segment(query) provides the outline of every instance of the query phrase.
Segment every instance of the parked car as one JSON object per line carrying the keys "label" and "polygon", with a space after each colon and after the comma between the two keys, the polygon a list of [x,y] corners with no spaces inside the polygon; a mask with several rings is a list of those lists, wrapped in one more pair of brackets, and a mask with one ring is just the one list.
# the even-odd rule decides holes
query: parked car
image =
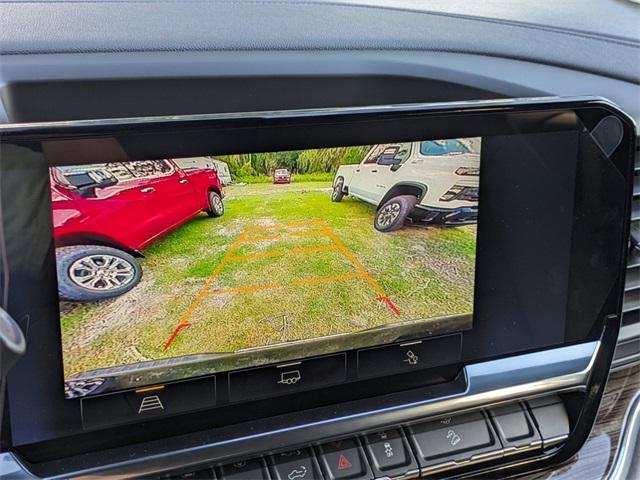
{"label": "parked car", "polygon": [[142,250],[163,235],[182,225],[204,210],[213,218],[224,214],[223,188],[215,170],[208,168],[180,168],[176,160],[153,160],[70,167],[52,167],[50,171],[54,232],[58,270],[59,297],[67,300],[92,301],[118,296],[130,290],[140,281],[142,274],[140,263],[136,259]]}
{"label": "parked car", "polygon": [[333,184],[332,200],[339,203],[345,195],[351,195],[377,207],[374,225],[377,230],[385,232],[399,229],[407,218],[420,222],[448,225],[459,225],[477,222],[480,159],[479,150],[480,140],[476,138],[425,141],[420,142],[378,145],[369,152],[360,164],[340,166],[336,173]]}
{"label": "parked car", "polygon": [[274,171],[273,178],[273,183],[276,184],[286,184],[291,183],[291,173],[287,170],[289,169],[277,169]]}
{"label": "parked car", "polygon": [[223,161],[216,159],[211,160],[221,182],[222,182],[223,186],[227,186],[232,183],[232,179],[231,175],[230,170],[227,163]]}
{"label": "parked car", "polygon": [[229,185],[232,181],[230,171],[228,165],[223,161],[214,158],[204,157],[189,157],[187,158],[174,159],[174,162],[183,170],[188,170],[193,168],[200,169],[211,169],[215,170],[223,186]]}

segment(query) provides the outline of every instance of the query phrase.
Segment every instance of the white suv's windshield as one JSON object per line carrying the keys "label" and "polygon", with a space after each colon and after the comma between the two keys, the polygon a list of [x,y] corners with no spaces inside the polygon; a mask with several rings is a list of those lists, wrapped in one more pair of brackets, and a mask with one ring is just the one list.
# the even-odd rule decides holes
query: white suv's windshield
{"label": "white suv's windshield", "polygon": [[420,153],[424,156],[439,156],[443,155],[469,153],[470,149],[457,139],[450,139],[448,140],[443,140],[423,141],[420,145]]}

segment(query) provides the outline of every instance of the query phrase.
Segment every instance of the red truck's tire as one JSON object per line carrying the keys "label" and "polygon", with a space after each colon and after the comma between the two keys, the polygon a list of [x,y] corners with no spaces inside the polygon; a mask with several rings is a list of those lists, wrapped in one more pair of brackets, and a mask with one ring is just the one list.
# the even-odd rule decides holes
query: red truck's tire
{"label": "red truck's tire", "polygon": [[208,202],[209,208],[208,206],[207,212],[210,217],[221,217],[224,213],[224,204],[221,197],[218,193],[214,191],[210,191],[208,194]]}
{"label": "red truck's tire", "polygon": [[104,246],[90,245],[79,245],[75,246],[56,248],[58,287],[60,298],[64,300],[87,302],[107,299],[121,295],[129,291],[139,283],[142,276],[142,269],[138,261],[131,255],[119,249]]}

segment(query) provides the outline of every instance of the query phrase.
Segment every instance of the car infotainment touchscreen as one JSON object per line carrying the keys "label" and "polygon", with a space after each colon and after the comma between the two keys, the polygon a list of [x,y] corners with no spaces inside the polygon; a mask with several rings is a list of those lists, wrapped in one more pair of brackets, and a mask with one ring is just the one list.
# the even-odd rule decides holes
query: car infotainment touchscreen
{"label": "car infotainment touchscreen", "polygon": [[[108,388],[103,381],[121,371],[138,372],[138,380],[132,386],[149,384],[158,366],[169,360],[171,366],[192,364],[196,374],[214,373],[393,342],[406,336],[444,334],[472,329],[481,139],[474,137],[219,156],[172,158],[50,167],[50,180],[66,393],[69,398]],[[406,363],[418,363],[418,353],[408,349]],[[281,382],[298,382],[295,368]]]}
{"label": "car infotainment touchscreen", "polygon": [[181,434],[348,403],[357,412],[359,402],[369,398],[379,410],[399,395],[433,388],[447,395],[464,395],[471,387],[464,369],[497,359],[615,337],[621,316],[633,173],[634,127],[629,118],[605,101],[593,99],[526,99],[457,104],[438,104],[87,121],[0,126],[0,301],[25,334],[27,348],[6,379],[13,445],[42,444],[45,456],[73,439],[74,450],[104,449],[103,436],[88,434],[107,428],[147,437],[180,438]]}

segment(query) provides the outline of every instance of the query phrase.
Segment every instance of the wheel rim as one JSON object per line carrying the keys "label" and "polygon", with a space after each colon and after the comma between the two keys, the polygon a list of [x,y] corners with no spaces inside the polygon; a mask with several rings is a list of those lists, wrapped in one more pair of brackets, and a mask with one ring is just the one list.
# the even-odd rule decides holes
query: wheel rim
{"label": "wheel rim", "polygon": [[378,222],[379,226],[383,227],[387,227],[393,223],[398,217],[400,213],[400,205],[397,203],[393,203],[384,206],[378,213]]}
{"label": "wheel rim", "polygon": [[69,275],[71,280],[80,287],[94,291],[107,291],[124,287],[133,281],[135,274],[135,268],[131,263],[121,258],[112,255],[104,254],[99,255],[90,255],[77,260],[69,267]]}
{"label": "wheel rim", "polygon": [[216,212],[221,212],[224,207],[221,199],[216,195],[212,195],[212,203],[213,207]]}

